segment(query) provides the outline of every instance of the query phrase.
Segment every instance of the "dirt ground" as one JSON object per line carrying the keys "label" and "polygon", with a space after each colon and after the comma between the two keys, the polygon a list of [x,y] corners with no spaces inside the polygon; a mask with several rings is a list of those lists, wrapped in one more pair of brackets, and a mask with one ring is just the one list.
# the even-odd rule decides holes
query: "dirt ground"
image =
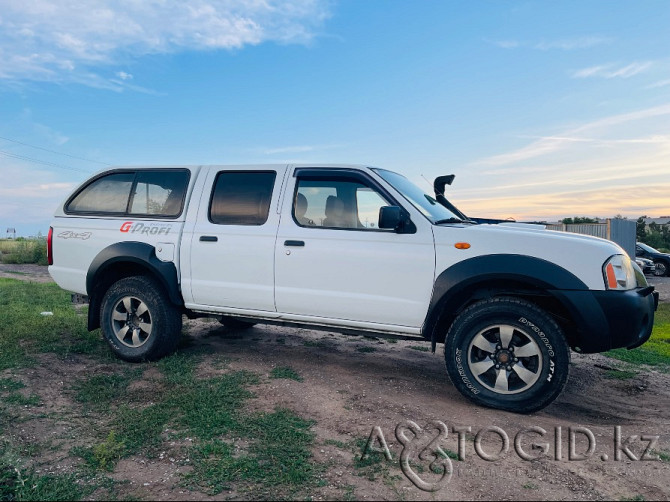
{"label": "dirt ground", "polygon": [[[446,375],[441,347],[432,355],[426,342],[380,340],[301,329],[259,325],[246,331],[232,332],[216,323],[197,320],[185,322],[187,332],[207,354],[200,369],[204,377],[217,371],[207,358],[225,355],[232,370],[244,369],[266,376],[274,367],[289,366],[303,377],[303,382],[285,379],[269,380],[252,388],[255,395],[247,404],[257,410],[271,410],[278,406],[291,409],[304,418],[315,420],[314,462],[327,466],[323,485],[311,493],[312,499],[407,500],[524,500],[547,499],[574,500],[669,500],[670,488],[670,374],[645,368],[629,379],[611,377],[626,365],[601,355],[573,355],[569,381],[562,395],[550,407],[530,415],[518,415],[474,406],[457,392]],[[180,489],[177,480],[189,467],[168,454],[151,459],[133,457],[120,461],[112,477],[125,481],[124,495],[141,499],[210,499],[204,494]],[[423,448],[437,435],[428,425],[439,420],[448,427],[448,436],[440,444],[451,452],[459,452],[458,430],[464,430],[464,460],[450,459],[452,477],[443,483],[418,456],[421,447],[408,448],[411,466],[420,479],[440,489],[433,492],[419,490],[399,469],[402,446],[395,435],[396,426],[410,421],[425,429],[415,439]],[[40,366],[25,372],[31,391],[40,395],[47,408],[40,413],[57,414],[70,405],[63,384],[82,375],[105,370],[100,363],[89,364],[85,358],[72,357],[65,365],[62,360],[47,355]],[[381,463],[373,481],[355,465],[361,447],[378,425],[374,446],[380,448],[380,430],[393,460]],[[0,265],[0,277],[41,281],[48,280],[45,267]],[[74,425],[63,421],[53,431],[23,429],[25,436],[45,434],[66,436]],[[660,284],[662,300],[670,301],[670,278],[650,278],[650,282]],[[664,452],[663,459],[641,460],[645,448],[655,436],[654,452]],[[573,458],[588,452],[588,436],[591,432],[595,450],[585,460],[569,459],[572,427]],[[54,458],[54,472],[67,472],[71,458]],[[528,456],[537,458],[525,461],[515,450],[515,437]],[[531,432],[517,433],[535,426],[547,431],[543,437]],[[621,432],[623,448],[615,448],[617,426]],[[499,456],[504,436],[509,439],[509,450]],[[216,499],[236,498],[236,492],[222,492]],[[621,451],[628,445],[631,455]],[[548,454],[541,454],[545,442]],[[344,446],[358,444],[358,450]],[[483,455],[500,459],[484,460]],[[482,455],[475,452],[478,442]]]}

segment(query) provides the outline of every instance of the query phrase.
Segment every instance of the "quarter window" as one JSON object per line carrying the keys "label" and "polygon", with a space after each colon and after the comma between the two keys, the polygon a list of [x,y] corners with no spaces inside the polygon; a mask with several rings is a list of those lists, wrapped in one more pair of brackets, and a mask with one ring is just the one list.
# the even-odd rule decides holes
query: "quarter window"
{"label": "quarter window", "polygon": [[129,196],[135,176],[135,172],[126,172],[107,175],[94,181],[83,189],[67,206],[68,211],[80,213],[125,213],[127,206]]}
{"label": "quarter window", "polygon": [[219,172],[215,181],[209,211],[209,219],[212,223],[226,225],[262,225],[267,221],[268,217],[271,199],[276,176],[276,172],[254,171],[252,172]]}

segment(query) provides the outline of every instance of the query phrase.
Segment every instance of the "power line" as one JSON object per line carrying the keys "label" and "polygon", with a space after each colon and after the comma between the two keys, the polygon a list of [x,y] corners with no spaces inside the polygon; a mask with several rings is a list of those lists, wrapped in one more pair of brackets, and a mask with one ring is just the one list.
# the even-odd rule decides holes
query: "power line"
{"label": "power line", "polygon": [[85,170],[73,167],[41,160],[30,157],[19,155],[4,151],[0,150],[0,155],[6,156],[6,157],[18,159],[53,167],[85,173],[91,173]]}
{"label": "power line", "polygon": [[68,157],[75,159],[99,164],[109,166],[112,164],[110,164],[103,162],[72,155],[56,151],[33,145],[23,142],[15,140],[0,136],[0,139],[10,142],[51,153]]}

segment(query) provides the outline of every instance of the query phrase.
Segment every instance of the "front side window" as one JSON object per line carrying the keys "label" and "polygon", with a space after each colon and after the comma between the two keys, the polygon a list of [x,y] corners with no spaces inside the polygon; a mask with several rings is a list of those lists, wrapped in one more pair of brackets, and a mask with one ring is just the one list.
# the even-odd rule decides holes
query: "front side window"
{"label": "front side window", "polygon": [[262,225],[267,221],[268,217],[271,199],[276,176],[276,172],[257,171],[239,172],[224,172],[218,173],[215,181],[209,209],[209,219],[212,223],[226,225]]}
{"label": "front side window", "polygon": [[377,230],[380,207],[392,205],[380,193],[359,181],[334,178],[330,179],[318,179],[300,178],[298,181],[293,210],[295,220],[300,226],[313,227],[366,230]]}

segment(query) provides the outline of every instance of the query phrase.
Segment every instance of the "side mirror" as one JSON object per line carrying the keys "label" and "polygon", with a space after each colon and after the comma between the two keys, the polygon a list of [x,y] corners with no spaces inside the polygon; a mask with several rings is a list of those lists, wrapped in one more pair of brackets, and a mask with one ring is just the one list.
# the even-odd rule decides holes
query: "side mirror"
{"label": "side mirror", "polygon": [[384,206],[380,208],[378,226],[379,229],[392,229],[398,232],[403,231],[405,226],[411,223],[408,213],[399,206]]}

